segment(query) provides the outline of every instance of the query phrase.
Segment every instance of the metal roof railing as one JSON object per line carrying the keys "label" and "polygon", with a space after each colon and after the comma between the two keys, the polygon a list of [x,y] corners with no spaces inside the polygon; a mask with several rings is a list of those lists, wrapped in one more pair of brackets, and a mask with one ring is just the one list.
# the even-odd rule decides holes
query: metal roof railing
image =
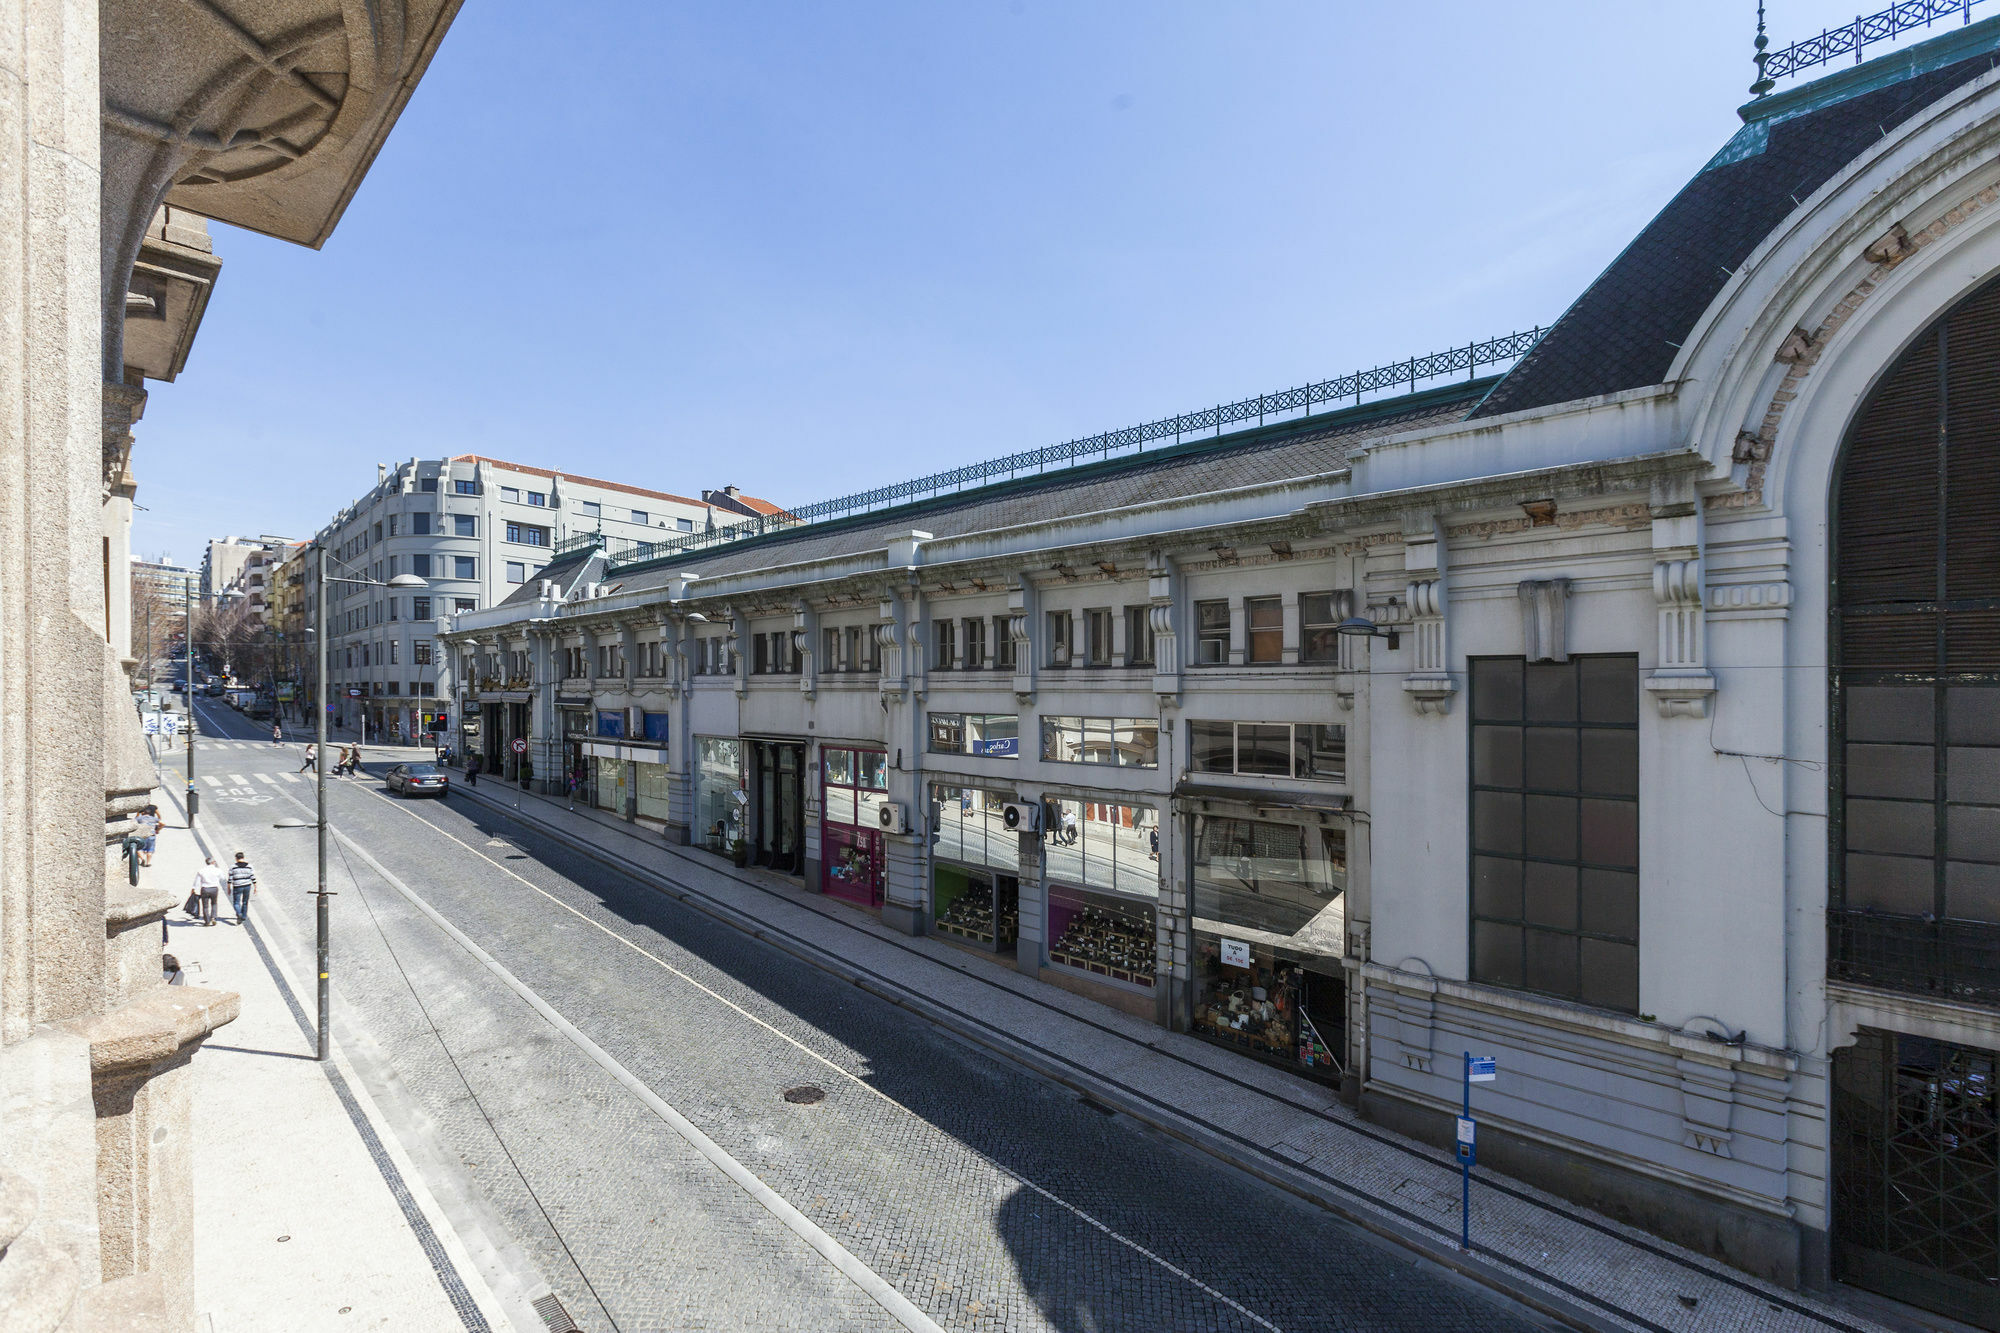
{"label": "metal roof railing", "polygon": [[1855,65],[1863,62],[1862,48],[1957,15],[1963,25],[1971,22],[1971,7],[1981,0],[1903,0],[1873,15],[1857,16],[1852,22],[1791,44],[1767,55],[1762,49],[1761,12],[1758,52],[1754,58],[1759,68],[1759,76],[1751,91],[1761,97],[1770,91],[1776,81],[1852,53]]}
{"label": "metal roof railing", "polygon": [[881,487],[816,502],[704,532],[687,533],[646,541],[591,533],[573,534],[557,544],[558,556],[600,545],[613,565],[626,565],[716,546],[1011,479],[1144,450],[1153,442],[1221,435],[1226,427],[1306,416],[1323,405],[1359,405],[1366,395],[1392,390],[1414,392],[1424,382],[1463,373],[1470,380],[1483,368],[1513,362],[1530,350],[1547,330],[1537,327],[1353,373],[951,469]]}

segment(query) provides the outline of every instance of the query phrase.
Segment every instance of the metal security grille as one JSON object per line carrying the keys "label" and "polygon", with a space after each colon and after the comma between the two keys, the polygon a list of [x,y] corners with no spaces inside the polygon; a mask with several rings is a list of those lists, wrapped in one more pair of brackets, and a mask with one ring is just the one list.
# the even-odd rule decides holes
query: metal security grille
{"label": "metal security grille", "polygon": [[1947,314],[1909,349],[1862,408],[1847,444],[1839,480],[1832,681],[1834,746],[1829,971],[1840,979],[1967,1000],[2000,1002],[2000,606],[2000,283],[1978,291]]}
{"label": "metal security grille", "polygon": [[1834,1222],[1836,1263],[1842,1279],[1985,1328],[2000,1328],[2000,1095],[1993,1052],[1904,1035],[1863,1029],[1857,1044],[1834,1055]]}

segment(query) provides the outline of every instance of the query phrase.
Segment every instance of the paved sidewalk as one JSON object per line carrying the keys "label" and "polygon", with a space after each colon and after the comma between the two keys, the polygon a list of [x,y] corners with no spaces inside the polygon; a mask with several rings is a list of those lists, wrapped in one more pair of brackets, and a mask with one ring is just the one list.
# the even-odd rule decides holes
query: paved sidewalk
{"label": "paved sidewalk", "polygon": [[975,1042],[1404,1244],[1575,1326],[1601,1329],[1873,1332],[1886,1327],[1856,1310],[1776,1287],[1518,1182],[1479,1169],[1473,1188],[1474,1254],[1458,1251],[1459,1172],[1447,1154],[1362,1120],[1328,1089],[1022,975],[1010,967],[936,939],[903,937],[873,918],[765,872],[737,869],[718,856],[666,844],[659,833],[598,811],[494,781],[469,790],[461,780],[450,798],[501,809],[595,859],[639,878]]}
{"label": "paved sidewalk", "polygon": [[[277,914],[259,909],[270,889],[260,888],[251,903],[249,928],[236,925],[225,893],[217,926],[201,927],[177,907],[169,913],[167,952],[179,959],[188,983],[229,989],[242,996],[241,1017],[206,1043],[194,1062],[194,1271],[198,1333],[249,1333],[254,1330],[503,1330],[540,1328],[520,1318],[519,1297],[504,1304],[387,1125],[381,1109],[337,1048],[331,1069],[317,1062],[308,1028],[312,991],[285,967],[270,935]],[[146,882],[186,895],[204,853],[166,790],[155,794],[166,820]],[[225,866],[234,851],[210,840],[206,848]]]}

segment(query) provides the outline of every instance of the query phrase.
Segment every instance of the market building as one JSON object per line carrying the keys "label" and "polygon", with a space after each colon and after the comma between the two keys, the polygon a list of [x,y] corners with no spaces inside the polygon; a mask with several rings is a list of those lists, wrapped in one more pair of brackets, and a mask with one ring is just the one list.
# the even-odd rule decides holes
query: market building
{"label": "market building", "polygon": [[1365,390],[1456,372],[1524,347],[1509,340],[1113,435],[896,488],[901,503],[805,506],[798,526],[718,540],[577,541],[504,603],[453,620],[471,709],[504,673],[537,785],[578,785],[596,805],[916,931],[1008,957],[1020,971],[1328,1082],[1375,1119],[1442,1142],[1459,1103],[1462,1051],[1494,1055],[1481,1160],[1778,1281],[1839,1280],[2000,1329],[2000,778],[2000,558],[2000,415],[2000,20],[1989,20],[1746,105],[1741,129],[1508,372],[1365,401]]}

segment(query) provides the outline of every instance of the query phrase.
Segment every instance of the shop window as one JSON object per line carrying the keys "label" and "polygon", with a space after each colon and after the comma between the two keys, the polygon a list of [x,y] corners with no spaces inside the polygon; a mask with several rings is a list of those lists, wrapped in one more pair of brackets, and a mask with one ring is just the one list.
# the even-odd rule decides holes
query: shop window
{"label": "shop window", "polygon": [[1047,890],[1049,943],[1047,953],[1048,963],[1109,980],[1149,988],[1156,982],[1155,906],[1111,895],[1051,884]]}
{"label": "shop window", "polygon": [[626,718],[623,710],[598,710],[596,714],[596,735],[607,738],[622,738],[625,733]]}
{"label": "shop window", "polygon": [[932,872],[932,910],[934,927],[939,934],[999,953],[1010,953],[1017,947],[1019,912],[1018,878],[936,860]]}
{"label": "shop window", "polygon": [[1250,598],[1244,601],[1247,637],[1247,660],[1253,664],[1279,664],[1283,658],[1283,600],[1277,597]]}
{"label": "shop window", "polygon": [[1229,607],[1226,600],[1197,601],[1194,605],[1196,624],[1196,665],[1226,664],[1229,659],[1230,638]]}
{"label": "shop window", "polygon": [[821,751],[821,835],[822,891],[867,906],[877,906],[882,902],[885,862],[884,839],[880,826],[880,811],[886,800],[884,754],[879,751],[829,747]]}
{"label": "shop window", "polygon": [[1206,925],[1241,927],[1337,957],[1344,950],[1344,927],[1338,905],[1346,887],[1346,829],[1198,815],[1193,820],[1192,890],[1194,915]]}
{"label": "shop window", "polygon": [[986,647],[986,632],[987,622],[982,618],[967,618],[962,623],[962,668],[968,670],[984,669],[987,664]]}
{"label": "shop window", "polygon": [[1090,666],[1099,667],[1111,665],[1113,658],[1113,615],[1109,609],[1092,609],[1084,612],[1086,637],[1087,661]]}
{"label": "shop window", "polygon": [[1301,661],[1309,663],[1328,664],[1337,662],[1339,637],[1337,629],[1350,596],[1343,592],[1304,593],[1300,599],[1301,639]]}
{"label": "shop window", "polygon": [[929,750],[934,753],[969,754],[1010,758],[1019,757],[1018,715],[973,714],[932,712],[929,716],[930,728]]}
{"label": "shop window", "polygon": [[1100,888],[1157,899],[1159,889],[1158,813],[1147,807],[1058,798],[1044,800],[1044,858],[1049,878],[1086,888]]}
{"label": "shop window", "polygon": [[663,822],[669,818],[670,809],[669,792],[670,781],[668,765],[641,762],[634,765],[636,781],[636,813],[639,817]]}
{"label": "shop window", "polygon": [[933,623],[933,668],[937,670],[951,670],[957,665],[956,646],[956,627],[953,621],[945,619]]}
{"label": "shop window", "polygon": [[1013,671],[1016,666],[1016,647],[1013,637],[1011,616],[997,616],[992,619],[993,666],[996,670]]}
{"label": "shop window", "polygon": [[670,716],[667,712],[642,712],[642,734],[644,739],[664,744],[669,739],[669,724]]}
{"label": "shop window", "polygon": [[1004,806],[1014,798],[1003,791],[958,785],[931,784],[931,819],[928,834],[933,857],[975,865],[1012,870],[1018,868],[1020,834],[1004,826]]}
{"label": "shop window", "polygon": [[696,737],[695,806],[699,835],[710,851],[725,855],[742,836],[742,821],[745,802],[740,773],[740,742],[734,738]]}
{"label": "shop window", "polygon": [[1153,718],[1049,716],[1042,718],[1042,758],[1048,762],[1096,764],[1133,768],[1154,768],[1158,766],[1158,722]]}
{"label": "shop window", "polygon": [[1189,726],[1189,767],[1192,772],[1258,776],[1270,776],[1322,781],[1342,781],[1345,777],[1345,740],[1343,725],[1190,721]]}
{"label": "shop window", "polygon": [[1530,663],[1516,657],[1472,660],[1471,976],[1477,981],[1629,1012],[1638,1009],[1638,660],[1631,656],[1591,656],[1560,663]]}
{"label": "shop window", "polygon": [[1129,666],[1152,666],[1155,661],[1155,645],[1150,605],[1125,608],[1126,628],[1126,645],[1125,664]]}
{"label": "shop window", "polygon": [[1050,611],[1045,613],[1047,649],[1047,664],[1052,667],[1059,668],[1070,666],[1072,657],[1072,619],[1068,611]]}

